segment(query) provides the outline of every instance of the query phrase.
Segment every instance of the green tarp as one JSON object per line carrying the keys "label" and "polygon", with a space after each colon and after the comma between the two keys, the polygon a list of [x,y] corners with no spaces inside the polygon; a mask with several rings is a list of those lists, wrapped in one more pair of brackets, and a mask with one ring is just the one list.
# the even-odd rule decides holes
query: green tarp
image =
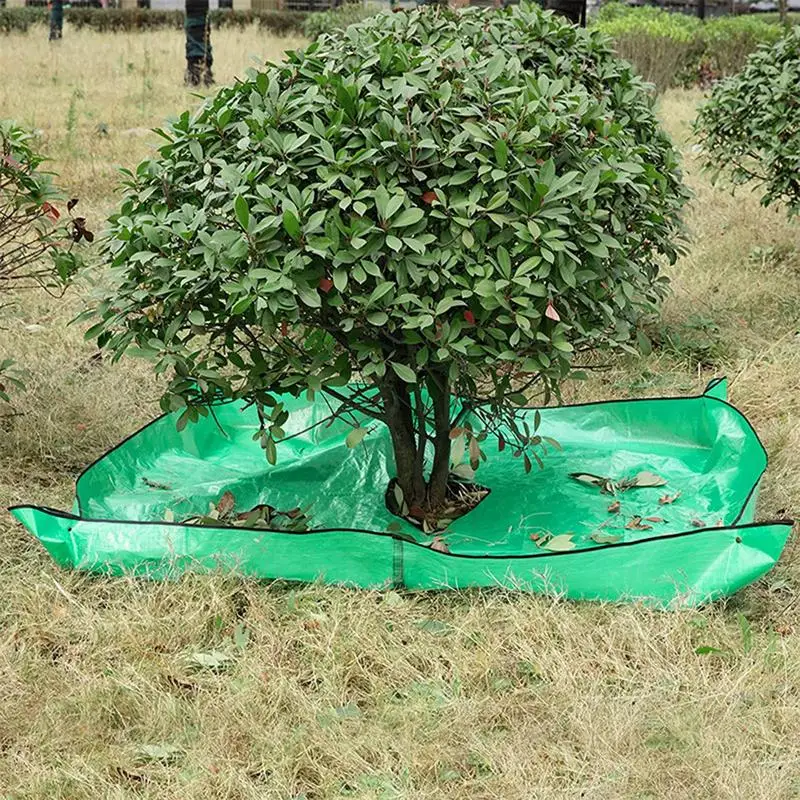
{"label": "green tarp", "polygon": [[[750,423],[725,398],[725,381],[714,381],[702,396],[612,401],[541,409],[541,433],[558,440],[563,450],[550,450],[541,469],[526,475],[508,450],[490,453],[475,478],[492,491],[472,512],[454,522],[443,537],[450,553],[431,548],[432,537],[395,517],[385,507],[384,496],[393,465],[388,431],[377,427],[352,451],[343,446],[350,427],[343,422],[314,425],[330,414],[325,403],[283,398],[291,416],[285,428],[288,440],[279,445],[277,465],[270,467],[252,434],[257,428],[255,409],[233,403],[216,406],[213,414],[178,432],[175,413],[155,420],[96,461],[79,477],[73,514],[23,505],[11,510],[64,568],[167,579],[187,570],[233,570],[254,578],[328,582],[373,588],[390,586],[423,589],[499,586],[597,600],[639,599],[661,607],[695,605],[732,593],[767,572],[779,557],[792,526],[787,520],[754,524],[758,485],[767,465],[766,453]],[[283,510],[311,504],[311,530],[302,533],[180,524],[180,520],[206,513],[225,491],[233,492],[238,507],[246,510],[262,502]],[[579,471],[620,480],[645,470],[667,479],[667,486],[630,489],[620,495],[620,513],[607,510],[615,498],[568,476]],[[549,552],[536,543],[568,532],[577,547],[567,552]],[[599,544],[592,538],[598,531],[618,539],[615,544]]]}

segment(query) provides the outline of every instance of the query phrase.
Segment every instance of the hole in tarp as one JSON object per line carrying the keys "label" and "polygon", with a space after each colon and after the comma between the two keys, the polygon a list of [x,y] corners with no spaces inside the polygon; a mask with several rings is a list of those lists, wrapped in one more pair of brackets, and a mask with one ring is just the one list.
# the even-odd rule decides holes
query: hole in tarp
{"label": "hole in tarp", "polygon": [[439,512],[431,513],[417,506],[408,507],[403,503],[404,508],[400,508],[400,497],[396,491],[398,482],[396,478],[392,478],[387,488],[384,498],[387,511],[409,523],[421,531],[430,534],[443,530],[453,521],[467,515],[489,496],[492,490],[479,484],[460,480],[452,475],[447,486],[447,493],[444,507]]}

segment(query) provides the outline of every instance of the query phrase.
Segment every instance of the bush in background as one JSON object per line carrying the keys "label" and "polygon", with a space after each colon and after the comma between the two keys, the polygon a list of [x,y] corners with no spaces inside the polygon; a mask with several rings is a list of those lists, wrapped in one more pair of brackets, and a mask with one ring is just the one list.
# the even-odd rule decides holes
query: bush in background
{"label": "bush in background", "polygon": [[[101,32],[125,32],[162,29],[183,30],[185,13],[181,10],[69,8],[64,11],[65,21],[78,29],[89,29]],[[314,14],[295,11],[244,11],[223,9],[213,10],[209,14],[212,26],[216,28],[234,27],[242,29],[256,23],[262,29],[276,35],[302,35],[305,20]],[[27,32],[32,24],[45,24],[48,19],[48,10],[44,7],[25,7],[21,8],[0,8],[0,33]]]}
{"label": "bush in background", "polygon": [[800,54],[800,26],[772,46],[763,46],[749,57],[743,71],[715,85],[710,99],[700,110],[696,127],[700,134],[706,162],[715,179],[721,174],[729,175],[735,185],[752,182],[763,189],[762,204],[767,205],[780,200],[788,202],[790,215],[800,214]]}
{"label": "bush in background", "polygon": [[[85,228],[85,219],[70,217],[77,200],[61,205],[62,196],[53,188],[51,175],[41,170],[44,158],[33,149],[34,137],[12,122],[0,120],[0,310],[8,306],[11,293],[25,288],[42,287],[50,290],[64,286],[80,265],[73,248],[80,240],[92,241],[93,235]],[[14,373],[14,360],[7,354],[0,354],[0,400],[8,402],[8,385],[21,385]]]}
{"label": "bush in background", "polygon": [[308,15],[303,26],[304,35],[310,39],[314,39],[321,34],[339,30],[372,16],[382,10],[379,5],[371,3],[364,4],[356,0],[353,2],[347,2],[336,8]]}
{"label": "bush in background", "polygon": [[768,18],[757,16],[718,17],[703,21],[694,16],[669,12],[657,7],[630,7],[618,2],[613,2],[601,7],[593,27],[613,37],[618,54],[632,62],[646,80],[662,90],[674,85],[690,85],[707,82],[734,73],[742,68],[748,55],[761,44],[775,43],[784,32],[776,16]]}

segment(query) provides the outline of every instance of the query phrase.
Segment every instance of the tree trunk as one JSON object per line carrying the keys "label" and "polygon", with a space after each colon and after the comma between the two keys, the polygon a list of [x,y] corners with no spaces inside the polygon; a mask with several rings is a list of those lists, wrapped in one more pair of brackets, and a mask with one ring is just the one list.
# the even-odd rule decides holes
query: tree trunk
{"label": "tree trunk", "polygon": [[448,479],[450,471],[450,454],[451,450],[450,427],[450,392],[449,381],[445,374],[434,375],[428,380],[428,389],[433,404],[434,418],[434,458],[427,491],[428,506],[432,509],[439,509],[445,502]]}
{"label": "tree trunk", "polygon": [[421,459],[417,459],[417,445],[413,415],[409,392],[406,384],[394,374],[388,371],[379,387],[384,406],[385,420],[391,436],[398,482],[403,492],[404,500],[409,508],[425,504],[426,488]]}
{"label": "tree trunk", "polygon": [[450,466],[450,388],[446,373],[429,376],[427,386],[434,412],[434,428],[432,438],[434,449],[434,458],[429,478],[426,482],[424,466],[424,449],[429,435],[420,427],[427,423],[418,411],[415,417],[412,402],[412,394],[408,385],[396,376],[387,372],[379,387],[384,405],[385,420],[390,433],[395,460],[396,477],[408,508],[415,506],[436,512],[445,502]]}
{"label": "tree trunk", "polygon": [[787,29],[789,28],[788,9],[788,4],[787,0],[778,0],[779,16],[781,24]]}

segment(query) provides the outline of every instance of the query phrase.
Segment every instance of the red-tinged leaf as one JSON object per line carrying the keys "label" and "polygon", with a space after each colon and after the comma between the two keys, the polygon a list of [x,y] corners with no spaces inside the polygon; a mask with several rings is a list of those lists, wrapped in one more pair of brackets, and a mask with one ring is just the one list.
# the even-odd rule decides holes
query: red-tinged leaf
{"label": "red-tinged leaf", "polygon": [[548,302],[547,307],[545,312],[545,316],[550,319],[554,321],[560,321],[560,316],[554,306],[552,300]]}
{"label": "red-tinged leaf", "polygon": [[435,192],[431,191],[426,191],[422,196],[422,200],[427,204],[432,204],[437,198]]}
{"label": "red-tinged leaf", "polygon": [[454,440],[466,432],[466,428],[462,427],[455,427],[449,432],[449,439]]}
{"label": "red-tinged leaf", "polygon": [[60,213],[57,208],[48,202],[44,202],[42,205],[42,209],[45,214],[55,223],[60,217]]}
{"label": "red-tinged leaf", "polygon": [[463,316],[466,322],[471,325],[475,325],[475,317],[472,311],[468,310],[463,312]]}
{"label": "red-tinged leaf", "polygon": [[281,335],[285,337],[288,333],[288,325],[286,321],[282,321],[280,329],[281,329]]}
{"label": "red-tinged leaf", "polygon": [[498,451],[500,452],[504,451],[504,450],[506,446],[506,442],[501,433],[499,436],[498,434]]}
{"label": "red-tinged leaf", "polygon": [[4,162],[10,166],[15,169],[21,169],[22,165],[15,159],[9,155],[4,155],[3,158]]}
{"label": "red-tinged leaf", "polygon": [[319,288],[322,292],[327,293],[332,289],[334,285],[332,280],[324,276],[319,283]]}
{"label": "red-tinged leaf", "polygon": [[235,498],[231,491],[225,491],[217,504],[217,510],[220,518],[225,517],[232,512],[235,506]]}
{"label": "red-tinged leaf", "polygon": [[666,521],[662,518],[657,516],[649,516],[644,519],[647,521],[655,523],[663,523]]}
{"label": "red-tinged leaf", "polygon": [[414,519],[421,520],[425,517],[425,511],[420,507],[415,505],[410,507],[409,511],[407,516],[413,517]]}

